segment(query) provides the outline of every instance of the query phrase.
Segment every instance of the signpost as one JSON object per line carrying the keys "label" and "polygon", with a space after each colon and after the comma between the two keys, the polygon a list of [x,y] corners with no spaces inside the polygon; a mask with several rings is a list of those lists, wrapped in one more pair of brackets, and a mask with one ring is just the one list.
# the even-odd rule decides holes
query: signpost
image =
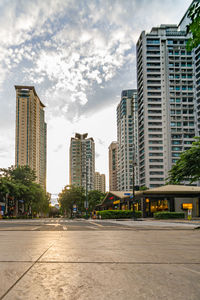
{"label": "signpost", "polygon": [[192,215],[193,203],[182,203],[182,208],[183,210],[187,210],[188,212],[187,216],[188,220],[191,220],[192,219]]}
{"label": "signpost", "polygon": [[75,203],[73,206],[73,213],[76,213],[77,211],[77,207]]}
{"label": "signpost", "polygon": [[188,209],[188,220],[191,220],[192,216],[192,210],[190,209]]}
{"label": "signpost", "polygon": [[183,203],[182,205],[182,209],[186,209],[191,210],[193,209],[193,204],[191,203]]}

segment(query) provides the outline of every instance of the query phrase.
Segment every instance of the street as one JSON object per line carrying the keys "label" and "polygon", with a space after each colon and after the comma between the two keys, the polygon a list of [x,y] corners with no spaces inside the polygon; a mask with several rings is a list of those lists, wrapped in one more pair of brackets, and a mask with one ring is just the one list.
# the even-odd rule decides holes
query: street
{"label": "street", "polygon": [[142,221],[80,220],[70,220],[59,218],[61,219],[13,220],[0,220],[0,276],[1,280],[0,291],[0,299],[46,299],[67,299],[71,300],[86,299],[179,299],[200,299],[199,293],[200,289],[200,229],[194,229],[200,226],[199,222],[190,224],[182,222],[153,221],[149,220]]}

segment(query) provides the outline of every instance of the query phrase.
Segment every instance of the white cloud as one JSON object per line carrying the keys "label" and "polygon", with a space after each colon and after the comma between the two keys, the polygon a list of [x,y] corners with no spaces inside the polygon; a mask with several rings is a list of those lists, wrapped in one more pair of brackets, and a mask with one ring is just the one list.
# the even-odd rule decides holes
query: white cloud
{"label": "white cloud", "polygon": [[13,128],[10,128],[6,130],[2,130],[1,128],[0,141],[0,168],[4,167],[8,167],[8,163],[9,161],[9,166],[15,164],[15,160],[14,155],[15,147],[14,143],[15,139],[14,132]]}

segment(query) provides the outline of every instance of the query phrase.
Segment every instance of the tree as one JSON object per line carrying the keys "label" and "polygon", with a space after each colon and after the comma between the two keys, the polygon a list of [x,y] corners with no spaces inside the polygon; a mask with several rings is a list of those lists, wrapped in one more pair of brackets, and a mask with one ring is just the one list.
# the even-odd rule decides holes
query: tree
{"label": "tree", "polygon": [[0,188],[0,192],[3,198],[5,199],[8,194],[16,199],[20,198],[27,188],[26,187],[21,181],[15,179],[12,173],[14,169],[14,167],[11,167],[7,169],[0,169]]}
{"label": "tree", "polygon": [[90,192],[89,190],[88,197],[89,211],[93,211],[94,210],[96,205],[100,204],[105,196],[105,194],[100,191],[96,190],[91,190]]}
{"label": "tree", "polygon": [[7,194],[8,195],[15,200],[15,204],[17,200],[18,202],[23,201],[25,210],[26,212],[33,211],[33,209],[36,213],[43,212],[48,212],[49,202],[50,201],[48,196],[45,192],[40,185],[35,182],[36,178],[35,171],[28,166],[20,166],[16,167],[12,166],[7,169],[0,169],[0,193],[5,200]]}
{"label": "tree", "polygon": [[17,181],[23,182],[25,184],[31,183],[35,181],[36,180],[36,176],[35,171],[30,168],[30,167],[26,165],[27,166],[17,166],[19,167],[12,166],[6,169],[4,168],[0,169],[1,175],[2,176],[7,178],[10,179]]}
{"label": "tree", "polygon": [[61,193],[59,195],[58,201],[60,204],[62,213],[65,215],[67,214],[71,216],[72,218],[73,214],[73,205],[76,205],[78,211],[81,213],[84,211],[85,192],[85,191],[83,187],[73,186],[75,185],[70,186],[66,185],[68,186],[65,186]]}
{"label": "tree", "polygon": [[180,156],[180,158],[172,168],[169,172],[168,183],[171,184],[178,184],[182,182],[184,180],[189,180],[191,184],[192,183],[196,181],[200,180],[200,137],[195,137],[196,141],[192,143],[192,147],[188,150],[184,151]]}
{"label": "tree", "polygon": [[189,19],[190,17],[191,23],[188,25],[186,30],[187,34],[191,34],[191,39],[190,37],[187,43],[187,50],[190,51],[195,48],[200,44],[200,2],[198,1],[197,1],[190,7],[188,15]]}
{"label": "tree", "polygon": [[26,211],[29,211],[30,208],[33,214],[35,215],[41,213],[47,213],[49,209],[49,206],[50,202],[48,198],[48,196],[45,192],[41,187],[40,185],[34,182],[30,183],[32,184],[29,184],[28,188],[24,193],[22,197],[23,200],[25,200]]}
{"label": "tree", "polygon": [[139,191],[143,191],[149,189],[145,186],[140,186],[139,189]]}

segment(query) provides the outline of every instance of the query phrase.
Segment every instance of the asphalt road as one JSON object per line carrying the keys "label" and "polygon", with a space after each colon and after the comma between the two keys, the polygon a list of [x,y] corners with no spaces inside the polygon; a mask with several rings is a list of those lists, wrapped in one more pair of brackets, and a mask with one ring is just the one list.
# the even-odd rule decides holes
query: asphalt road
{"label": "asphalt road", "polygon": [[56,218],[52,219],[44,219],[22,220],[0,220],[0,230],[9,231],[65,231],[82,231],[105,230],[117,230],[121,229],[122,230],[127,229],[132,227],[126,225],[120,224],[115,224],[104,221],[100,222],[92,220],[77,219],[73,220],[66,219],[62,218]]}
{"label": "asphalt road", "polygon": [[0,300],[25,300],[34,299],[77,300],[81,299],[94,300],[119,300],[161,299],[200,300],[200,230],[194,229],[198,224],[177,223],[152,221],[114,221],[50,219],[39,219],[37,220],[0,220]]}
{"label": "asphalt road", "polygon": [[23,220],[19,219],[3,220],[5,219],[0,220],[0,230],[7,231],[67,231],[86,231],[101,230],[99,231],[108,230],[108,231],[113,230],[168,230],[172,229],[181,230],[188,230],[193,229],[200,226],[200,221],[193,222],[173,221],[168,222],[166,221],[142,220],[135,221],[133,220],[94,220],[90,219],[88,220],[80,219],[76,219],[72,220],[63,218],[43,218],[39,219]]}

